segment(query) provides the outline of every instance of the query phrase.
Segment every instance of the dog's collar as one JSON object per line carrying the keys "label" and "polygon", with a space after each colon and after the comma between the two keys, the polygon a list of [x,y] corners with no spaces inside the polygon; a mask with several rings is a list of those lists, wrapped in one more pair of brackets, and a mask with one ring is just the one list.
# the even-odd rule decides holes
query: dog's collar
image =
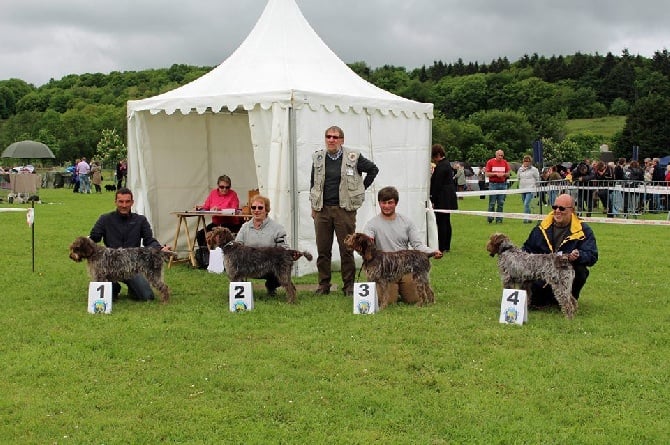
{"label": "dog's collar", "polygon": [[506,243],[505,245],[501,245],[499,249],[499,254],[500,254],[509,250],[513,249],[515,246],[510,243]]}

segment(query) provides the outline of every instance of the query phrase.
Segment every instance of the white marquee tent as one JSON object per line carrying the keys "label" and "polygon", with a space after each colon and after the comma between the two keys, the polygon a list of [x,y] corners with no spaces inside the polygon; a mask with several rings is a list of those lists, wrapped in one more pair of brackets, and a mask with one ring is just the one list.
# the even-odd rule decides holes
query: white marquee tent
{"label": "white marquee tent", "polygon": [[[428,196],[432,106],[405,99],[378,88],[359,77],[328,48],[305,19],[294,0],[269,0],[255,27],[235,52],[215,69],[187,85],[151,98],[128,102],[128,185],[135,194],[135,211],[146,215],[161,242],[172,243],[177,222],[172,212],[190,209],[202,202],[220,174],[229,174],[242,203],[247,201],[247,191],[257,188],[272,201],[270,216],[287,228],[290,244],[295,248],[316,252],[309,197],[311,154],[324,146],[324,130],[333,124],[345,130],[345,145],[358,150],[378,165],[380,172],[373,186],[367,191],[365,205],[358,211],[357,222],[359,230],[376,212],[376,190],[387,185],[395,185],[400,191],[399,211],[412,217],[421,231],[426,234],[425,204]],[[316,271],[315,262],[296,262],[296,270],[299,275]],[[338,249],[334,246],[333,260],[339,262]]]}

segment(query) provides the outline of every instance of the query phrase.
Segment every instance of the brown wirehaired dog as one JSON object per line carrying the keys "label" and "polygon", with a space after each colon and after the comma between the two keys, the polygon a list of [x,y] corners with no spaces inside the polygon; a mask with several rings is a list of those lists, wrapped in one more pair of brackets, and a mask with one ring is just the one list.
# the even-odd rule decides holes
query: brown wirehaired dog
{"label": "brown wirehaired dog", "polygon": [[244,281],[249,278],[264,278],[269,274],[274,274],[282,287],[286,289],[288,303],[296,303],[296,289],[291,277],[293,262],[304,256],[310,262],[313,257],[309,252],[286,249],[282,247],[250,247],[234,241],[235,237],[227,227],[214,227],[206,236],[208,246],[210,250],[220,246],[224,255],[224,268],[231,282]]}
{"label": "brown wirehaired dog", "polygon": [[69,248],[70,252],[69,257],[76,262],[87,260],[88,271],[92,281],[121,281],[128,280],[138,274],[145,276],[149,283],[160,292],[162,302],[168,302],[170,294],[170,290],[163,280],[163,266],[175,253],[153,248],[108,248],[98,244],[87,237],[77,237]]}
{"label": "brown wirehaired dog", "polygon": [[365,272],[369,280],[374,281],[379,287],[378,297],[380,310],[385,308],[388,304],[387,297],[387,287],[390,283],[400,280],[404,274],[411,273],[416,284],[419,298],[418,307],[435,302],[434,293],[429,284],[429,273],[431,265],[429,259],[433,255],[415,250],[404,250],[393,252],[384,252],[377,250],[373,239],[362,233],[355,233],[346,236],[344,243],[348,248],[357,252],[363,259],[362,268]]}
{"label": "brown wirehaired dog", "polygon": [[566,256],[554,254],[533,254],[525,252],[513,244],[507,235],[500,233],[493,233],[487,243],[486,248],[492,258],[498,254],[498,265],[502,283],[504,288],[514,288],[519,287],[527,292],[529,301],[532,301],[531,288],[532,283],[537,280],[542,280],[550,285],[564,315],[571,320],[577,309],[577,300],[572,296],[571,291],[575,273]]}

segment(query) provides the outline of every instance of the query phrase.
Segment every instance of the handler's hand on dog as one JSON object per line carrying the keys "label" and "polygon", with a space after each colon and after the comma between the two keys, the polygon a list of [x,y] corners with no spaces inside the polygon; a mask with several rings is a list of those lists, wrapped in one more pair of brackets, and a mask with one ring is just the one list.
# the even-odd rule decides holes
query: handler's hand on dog
{"label": "handler's hand on dog", "polygon": [[442,251],[438,250],[434,252],[433,257],[435,259],[439,259],[443,258],[444,255]]}
{"label": "handler's hand on dog", "polygon": [[576,249],[573,250],[573,251],[568,254],[568,260],[572,262],[572,261],[576,261],[579,257],[579,251]]}
{"label": "handler's hand on dog", "polygon": [[161,251],[168,251],[168,252],[172,251],[170,246],[166,244],[167,245],[164,245],[161,249]]}

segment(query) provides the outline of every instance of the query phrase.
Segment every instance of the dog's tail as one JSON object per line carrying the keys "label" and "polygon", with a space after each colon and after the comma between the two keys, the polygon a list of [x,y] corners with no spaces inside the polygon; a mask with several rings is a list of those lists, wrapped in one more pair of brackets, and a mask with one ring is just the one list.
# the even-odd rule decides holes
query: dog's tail
{"label": "dog's tail", "polygon": [[293,257],[293,261],[297,261],[300,258],[304,256],[308,261],[312,261],[313,257],[311,253],[307,251],[302,251],[292,250]]}
{"label": "dog's tail", "polygon": [[161,250],[160,253],[161,256],[164,262],[170,262],[168,261],[172,258],[175,258],[176,260],[177,254],[177,253],[173,251],[165,251]]}

